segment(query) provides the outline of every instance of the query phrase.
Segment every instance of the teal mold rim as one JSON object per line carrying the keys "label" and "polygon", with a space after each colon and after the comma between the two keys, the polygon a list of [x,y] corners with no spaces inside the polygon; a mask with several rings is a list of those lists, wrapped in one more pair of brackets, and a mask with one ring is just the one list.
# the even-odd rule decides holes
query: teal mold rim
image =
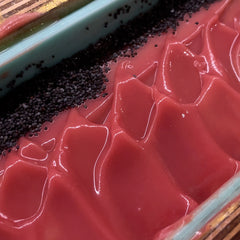
{"label": "teal mold rim", "polygon": [[[152,6],[140,2],[136,4],[134,0],[95,0],[63,18],[51,24],[45,28],[24,39],[12,46],[0,52],[0,86],[3,90],[0,94],[5,94],[8,90],[6,86],[9,82],[16,78],[16,75],[20,73],[25,69],[22,77],[18,78],[16,84],[20,84],[21,82],[29,79],[39,72],[40,70],[36,68],[31,68],[26,71],[26,67],[34,63],[37,64],[43,60],[44,60],[43,67],[49,67],[85,48],[90,44],[95,43],[98,39],[115,30],[121,23],[121,21],[126,22],[132,19],[140,13],[145,11],[152,7],[158,0],[152,0]],[[109,14],[126,5],[132,6],[129,12],[122,13],[117,19],[109,16]],[[107,21],[108,23],[108,27],[103,27]]]}

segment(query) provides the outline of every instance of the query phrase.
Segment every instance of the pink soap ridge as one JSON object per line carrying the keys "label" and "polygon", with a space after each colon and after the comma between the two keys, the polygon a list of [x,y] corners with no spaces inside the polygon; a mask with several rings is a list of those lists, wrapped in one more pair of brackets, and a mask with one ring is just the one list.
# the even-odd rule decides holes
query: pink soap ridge
{"label": "pink soap ridge", "polygon": [[17,14],[8,18],[1,23],[0,26],[0,40],[17,30],[29,23],[38,18],[42,15],[41,13],[33,12],[31,13]]}
{"label": "pink soap ridge", "polygon": [[240,149],[240,127],[239,123],[240,89],[240,0],[225,0],[212,5],[208,11],[204,10],[197,13],[188,21],[181,22],[175,34],[171,31],[159,37],[150,38],[148,42],[139,52],[135,58],[119,58],[117,63],[109,63],[111,70],[108,75],[110,81],[107,87],[108,97],[87,101],[88,108],[80,107],[64,111],[54,119],[53,123],[45,123],[42,132],[36,137],[22,137],[19,141],[20,149],[12,152],[1,159],[0,194],[0,239],[9,240],[49,240],[85,239],[90,240],[102,239],[111,240],[153,240],[163,239],[167,235],[169,226],[187,215],[212,194],[224,183],[239,171]]}

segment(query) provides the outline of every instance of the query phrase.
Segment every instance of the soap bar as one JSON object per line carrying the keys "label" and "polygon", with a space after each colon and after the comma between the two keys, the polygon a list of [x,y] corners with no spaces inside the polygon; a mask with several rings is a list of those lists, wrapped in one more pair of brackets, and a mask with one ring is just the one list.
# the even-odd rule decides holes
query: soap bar
{"label": "soap bar", "polygon": [[2,169],[0,192],[0,235],[4,239],[53,239],[60,240],[71,239],[148,240],[153,239],[160,240],[167,236],[168,229],[180,219],[185,217],[209,197],[224,183],[239,171],[239,95],[239,43],[240,0],[226,0],[214,3],[208,10],[203,9],[189,18],[187,14],[176,30],[172,29],[160,36],[149,37],[148,42],[138,50],[136,57],[120,57],[108,63],[109,70],[107,76],[106,95],[86,101],[84,106],[80,106],[63,111],[50,122],[46,122],[37,136],[22,136],[18,141],[19,149],[15,149],[1,159]]}

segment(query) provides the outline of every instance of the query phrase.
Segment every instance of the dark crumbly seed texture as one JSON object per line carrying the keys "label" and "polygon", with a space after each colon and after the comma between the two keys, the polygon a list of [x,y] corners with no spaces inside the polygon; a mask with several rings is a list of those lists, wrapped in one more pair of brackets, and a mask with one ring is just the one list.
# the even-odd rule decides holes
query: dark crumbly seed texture
{"label": "dark crumbly seed texture", "polygon": [[[137,54],[137,50],[147,42],[148,37],[161,34],[172,28],[174,32],[178,25],[178,21],[181,21],[187,12],[189,16],[203,7],[208,8],[209,5],[217,0],[180,0],[176,1],[172,0],[160,0],[158,4],[151,10],[147,13],[141,15],[126,25],[122,25],[119,29],[94,45],[89,46],[86,50],[82,51],[51,68],[46,70],[41,74],[29,81],[14,89],[8,94],[0,100],[0,151],[3,155],[14,147],[18,149],[17,142],[20,137],[28,134],[32,136],[36,135],[41,129],[42,124],[47,121],[52,121],[53,117],[62,111],[82,104],[88,99],[93,99],[106,96],[105,90],[106,88],[105,82],[107,82],[105,75],[109,70],[105,62],[111,60],[116,60],[117,56],[133,57]],[[109,16],[117,18],[119,14],[109,12]],[[104,27],[108,27],[106,23]]]}

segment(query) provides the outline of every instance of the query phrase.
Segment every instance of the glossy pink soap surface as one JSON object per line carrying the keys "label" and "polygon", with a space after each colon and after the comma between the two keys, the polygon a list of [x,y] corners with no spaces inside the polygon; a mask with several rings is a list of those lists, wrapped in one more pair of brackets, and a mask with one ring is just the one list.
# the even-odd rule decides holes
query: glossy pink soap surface
{"label": "glossy pink soap surface", "polygon": [[24,137],[19,140],[20,147],[19,151],[13,151],[1,160],[0,195],[0,239],[7,240],[123,240],[151,240],[160,238],[161,231],[189,213],[213,193],[239,170],[240,150],[240,36],[240,0],[226,0],[212,5],[208,11],[203,10],[193,16],[189,21],[181,23],[175,35],[170,32],[160,37],[150,38],[148,42],[139,52],[135,58],[119,58],[117,63],[110,63],[111,70],[108,76],[110,81],[107,87],[108,96],[87,102],[88,108],[79,107],[64,112],[54,119],[53,123],[45,123],[49,130],[40,132],[38,137]]}

